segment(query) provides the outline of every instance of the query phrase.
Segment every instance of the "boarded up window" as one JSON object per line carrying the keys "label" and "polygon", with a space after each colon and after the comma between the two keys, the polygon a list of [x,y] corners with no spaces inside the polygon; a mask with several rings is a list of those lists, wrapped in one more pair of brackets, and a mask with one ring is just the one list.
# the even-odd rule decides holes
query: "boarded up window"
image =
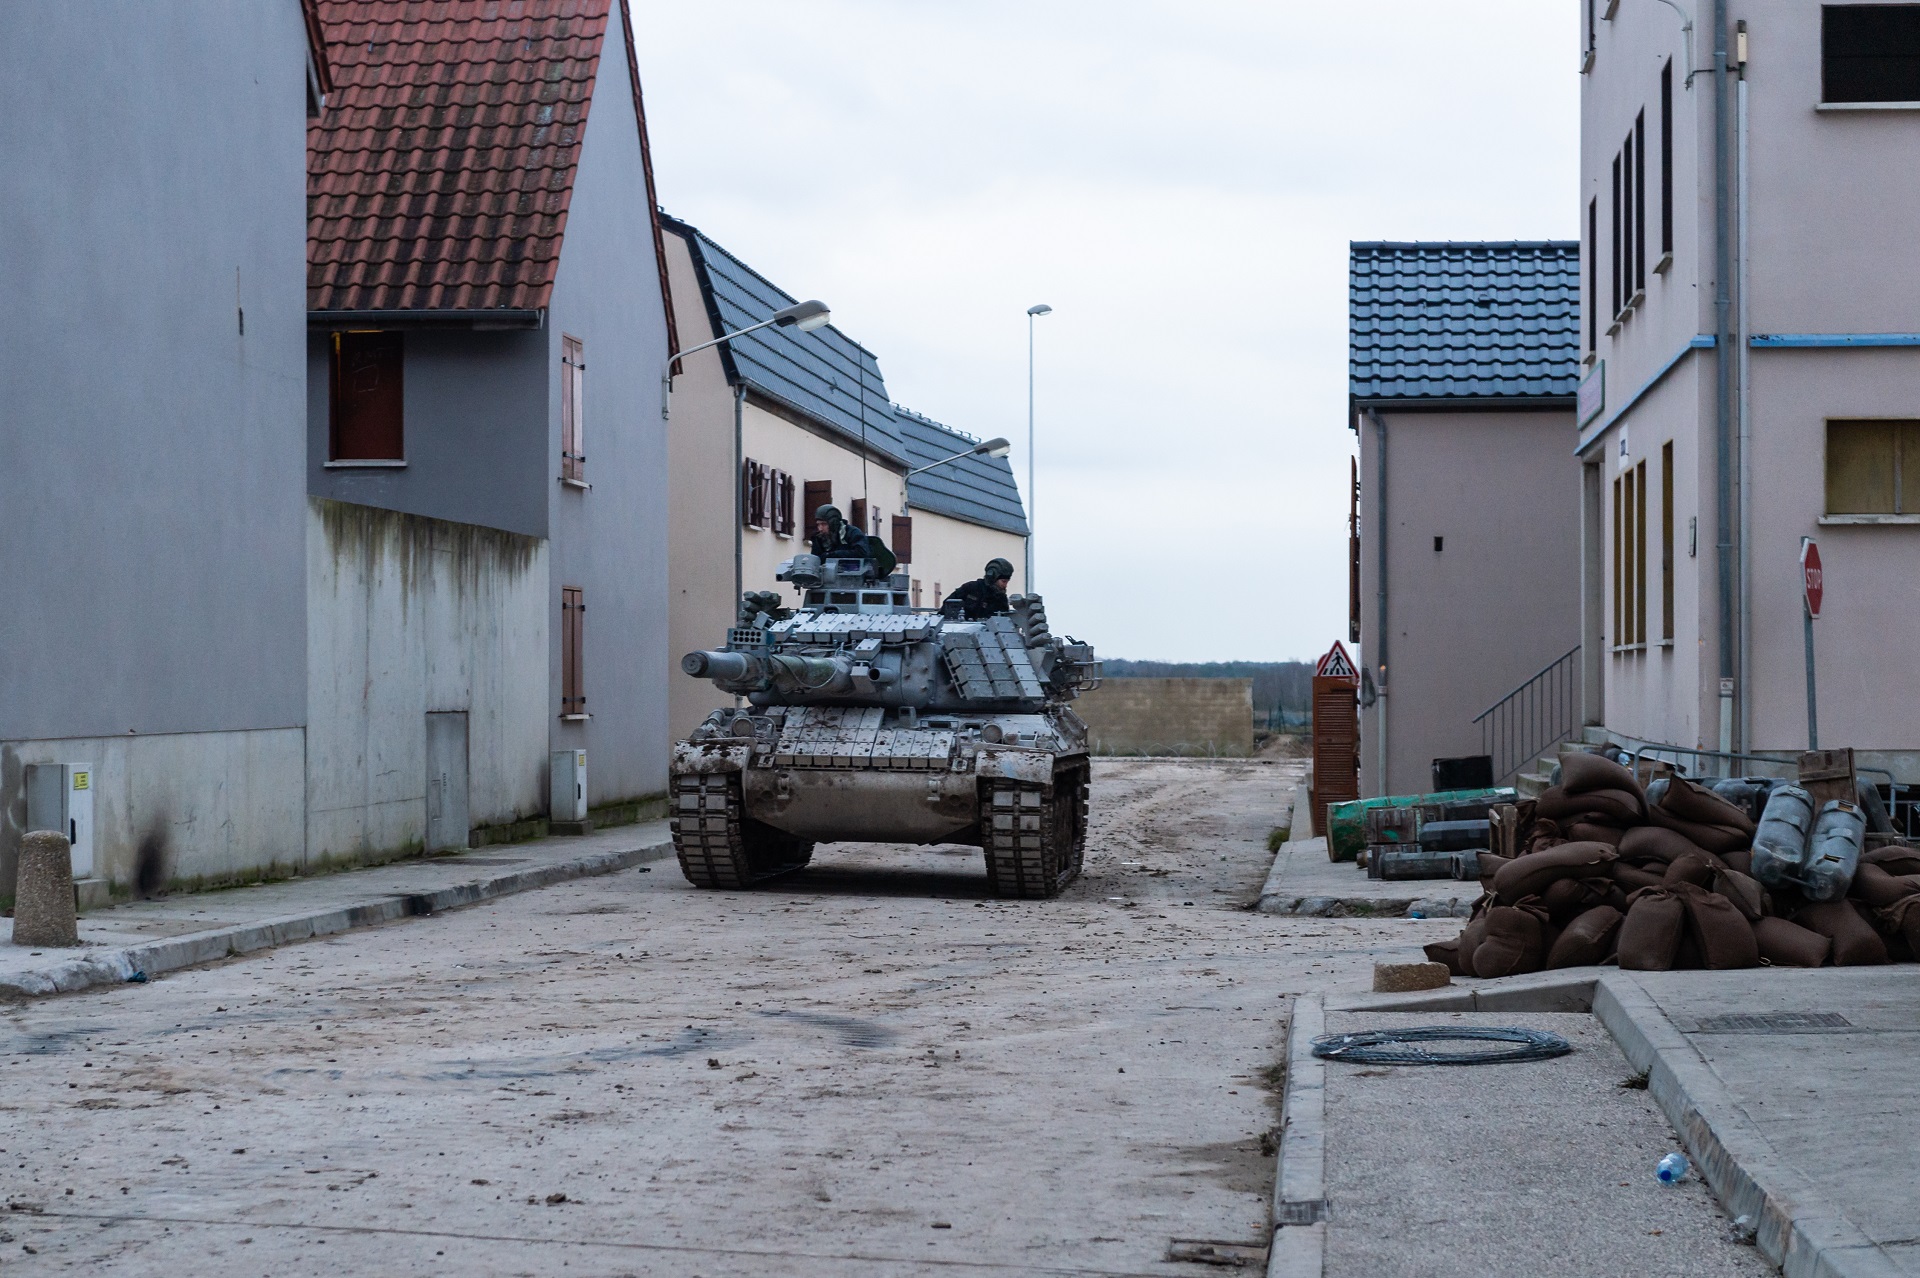
{"label": "boarded up window", "polygon": [[891,533],[890,542],[892,551],[899,563],[903,564],[912,563],[912,520],[910,516],[898,515],[891,518]]}
{"label": "boarded up window", "polygon": [[399,332],[341,332],[333,335],[333,354],[330,381],[330,461],[376,460],[395,461],[404,459],[403,403],[403,338]]}
{"label": "boarded up window", "polygon": [[1647,464],[1642,460],[1629,476],[1629,493],[1633,509],[1632,550],[1630,557],[1630,570],[1632,574],[1632,628],[1631,643],[1642,644],[1646,643],[1647,583]]}
{"label": "boarded up window", "polygon": [[1674,444],[1670,440],[1661,447],[1661,504],[1662,640],[1672,641],[1675,635],[1675,513]]}
{"label": "boarded up window", "polygon": [[1920,514],[1920,420],[1835,420],[1827,422],[1826,473],[1826,509],[1828,514]]}
{"label": "boarded up window", "polygon": [[747,527],[757,529],[766,527],[769,521],[768,498],[770,476],[768,470],[758,461],[749,458],[743,463],[742,486],[742,502],[743,522]]}
{"label": "boarded up window", "polygon": [[772,529],[777,535],[791,537],[796,530],[795,509],[795,495],[796,481],[790,473],[776,470],[772,472],[771,490],[773,502]]}
{"label": "boarded up window", "polygon": [[562,478],[584,481],[584,354],[582,340],[563,335],[561,403]]}
{"label": "boarded up window", "polygon": [[583,680],[583,647],[584,609],[583,590],[578,587],[562,587],[561,647],[562,667],[562,715],[586,714]]}
{"label": "boarded up window", "polygon": [[809,534],[814,530],[815,513],[821,505],[832,505],[832,487],[830,481],[807,481],[804,485],[801,517]]}
{"label": "boarded up window", "polygon": [[1617,478],[1613,481],[1612,504],[1612,560],[1613,570],[1612,593],[1612,643],[1616,648],[1628,642],[1625,638],[1626,540],[1625,533],[1624,478]]}
{"label": "boarded up window", "polygon": [[1822,5],[1822,48],[1823,100],[1832,103],[1920,101],[1920,5],[1904,4],[1855,5]]}

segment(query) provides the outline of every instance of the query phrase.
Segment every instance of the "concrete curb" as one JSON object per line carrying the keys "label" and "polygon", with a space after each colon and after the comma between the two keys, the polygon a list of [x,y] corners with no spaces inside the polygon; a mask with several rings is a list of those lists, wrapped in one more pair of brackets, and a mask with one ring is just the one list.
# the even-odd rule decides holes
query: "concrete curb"
{"label": "concrete curb", "polygon": [[1271,1205],[1271,1237],[1266,1278],[1322,1278],[1326,1252],[1325,1143],[1325,1062],[1311,1054],[1312,1040],[1324,1033],[1325,1015],[1323,998],[1316,993],[1294,998],[1288,1036],[1281,1139]]}
{"label": "concrete curb", "polygon": [[1905,1271],[1782,1159],[1720,1082],[1718,1076],[1648,994],[1628,976],[1616,973],[1598,979],[1592,1008],[1635,1068],[1649,1071],[1649,1089],[1682,1138],[1704,1178],[1731,1214],[1751,1216],[1757,1225],[1756,1246],[1790,1278],[1894,1278]]}
{"label": "concrete curb", "polygon": [[1593,1009],[1595,987],[1600,978],[1599,968],[1579,968],[1485,980],[1416,993],[1357,993],[1328,996],[1326,1009],[1339,1012],[1446,1012],[1514,1011],[1533,1012],[1587,1012]]}
{"label": "concrete curb", "polygon": [[1257,912],[1274,915],[1310,917],[1387,917],[1470,918],[1474,900],[1462,898],[1381,898],[1314,896],[1269,893],[1264,891],[1256,907]]}
{"label": "concrete curb", "polygon": [[0,999],[32,998],[124,983],[141,975],[149,977],[260,950],[469,905],[577,879],[608,874],[674,854],[670,840],[621,851],[594,854],[421,893],[392,894],[345,906],[218,928],[136,946],[108,949],[0,977]]}

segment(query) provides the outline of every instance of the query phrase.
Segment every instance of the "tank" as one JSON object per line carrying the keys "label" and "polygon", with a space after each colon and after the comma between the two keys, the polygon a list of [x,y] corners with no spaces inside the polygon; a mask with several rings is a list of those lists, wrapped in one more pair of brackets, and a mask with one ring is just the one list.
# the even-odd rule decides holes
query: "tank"
{"label": "tank", "polygon": [[981,847],[990,889],[1001,897],[1052,898],[1080,873],[1086,838],[1090,773],[1087,729],[1068,703],[1099,683],[1100,668],[1090,645],[1051,634],[1039,595],[1014,595],[1007,614],[967,620],[952,599],[944,611],[912,608],[907,575],[879,575],[872,560],[795,555],[776,574],[801,590],[803,604],[789,611],[772,592],[749,592],[724,646],[688,653],[680,663],[686,675],[709,679],[735,702],[716,709],[672,752],[669,813],[678,860],[688,881],[705,888],[741,888],[801,868],[820,842],[959,843]]}

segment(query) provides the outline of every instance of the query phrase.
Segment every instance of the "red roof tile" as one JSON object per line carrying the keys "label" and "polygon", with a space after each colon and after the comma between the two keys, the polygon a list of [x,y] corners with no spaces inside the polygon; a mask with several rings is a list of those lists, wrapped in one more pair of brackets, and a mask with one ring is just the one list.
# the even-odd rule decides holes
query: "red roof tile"
{"label": "red roof tile", "polygon": [[551,292],[611,0],[316,0],[334,83],[325,114],[308,125],[309,310],[545,308]]}

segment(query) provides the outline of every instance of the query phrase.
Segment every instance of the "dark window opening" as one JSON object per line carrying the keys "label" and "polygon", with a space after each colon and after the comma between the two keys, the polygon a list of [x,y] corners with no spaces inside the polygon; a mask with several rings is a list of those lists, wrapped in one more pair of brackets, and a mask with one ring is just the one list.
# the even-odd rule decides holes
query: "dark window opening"
{"label": "dark window opening", "polygon": [[805,481],[803,488],[803,517],[806,533],[809,537],[814,533],[815,513],[821,505],[832,505],[832,488],[831,481]]}
{"label": "dark window opening", "polygon": [[1609,313],[1617,317],[1622,310],[1624,299],[1622,291],[1622,256],[1623,248],[1622,225],[1622,158],[1616,154],[1612,166],[1612,205],[1613,213],[1611,229],[1612,250],[1611,263],[1611,305]]}
{"label": "dark window opening", "polygon": [[403,337],[399,332],[340,332],[334,334],[330,376],[330,461],[404,461],[403,394]]}
{"label": "dark window opening", "polygon": [[1822,100],[1831,103],[1920,101],[1920,4],[1896,5],[1827,5],[1822,8]]}
{"label": "dark window opening", "polygon": [[1668,440],[1661,447],[1661,570],[1662,616],[1661,639],[1672,642],[1675,636],[1675,512],[1674,443]]}
{"label": "dark window opening", "polygon": [[1587,348],[1590,352],[1597,349],[1597,318],[1599,310],[1598,279],[1598,228],[1597,197],[1589,201],[1587,224]]}
{"label": "dark window opening", "polygon": [[1645,120],[1643,111],[1637,115],[1634,131],[1629,141],[1633,157],[1632,202],[1634,282],[1633,290],[1635,294],[1644,293],[1646,278],[1646,171]]}
{"label": "dark window opening", "polygon": [[1433,548],[1434,552],[1439,553],[1443,552],[1444,540],[1444,536],[1436,535],[1433,539]]}
{"label": "dark window opening", "polygon": [[1661,119],[1660,128],[1661,162],[1661,249],[1663,256],[1670,256],[1674,249],[1674,171],[1673,67],[1670,59],[1662,69],[1661,84]]}
{"label": "dark window opening", "polygon": [[912,517],[904,515],[891,516],[890,528],[891,536],[891,549],[898,563],[903,565],[911,563],[913,555],[912,532]]}

